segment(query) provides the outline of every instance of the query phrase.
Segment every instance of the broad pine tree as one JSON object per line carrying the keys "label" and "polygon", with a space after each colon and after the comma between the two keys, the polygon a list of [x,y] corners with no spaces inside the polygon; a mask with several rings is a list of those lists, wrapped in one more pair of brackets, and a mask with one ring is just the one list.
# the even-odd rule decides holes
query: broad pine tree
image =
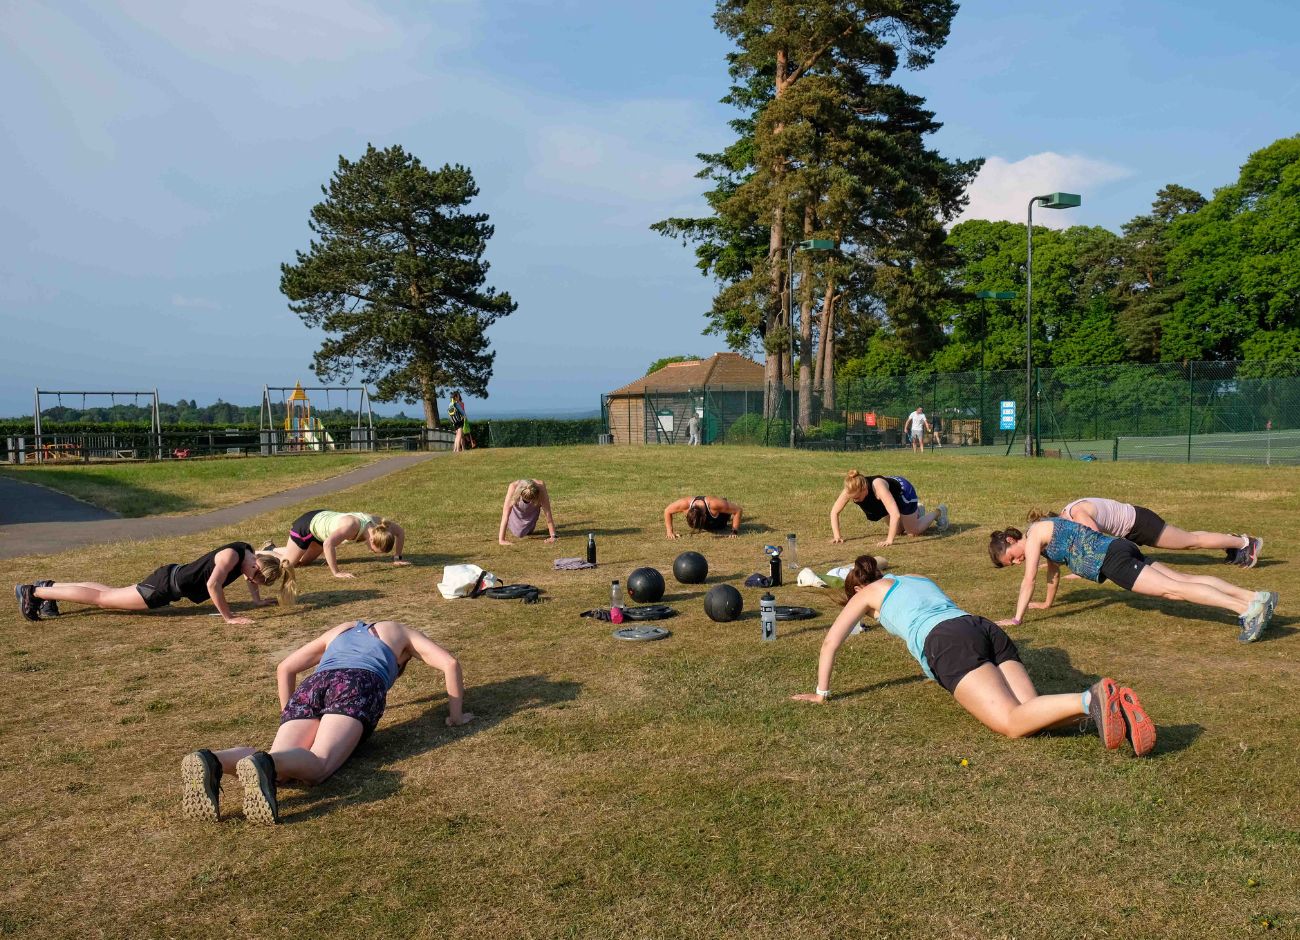
{"label": "broad pine tree", "polygon": [[456,387],[485,398],[495,355],[489,351],[488,326],[517,309],[509,294],[485,286],[489,266],[482,256],[494,230],[485,214],[464,211],[479,192],[469,169],[455,164],[432,171],[398,145],[381,150],[371,146],[355,163],[340,156],[337,170],[322,191],[326,198],[312,209],[309,224],[314,235],[308,252],[296,252],[296,263],[282,265],[281,290],[307,326],[322,328],[328,335],[314,357],[314,371],[323,379],[359,374],[376,386],[376,400],[422,401],[428,428],[438,426],[437,399],[440,388]]}

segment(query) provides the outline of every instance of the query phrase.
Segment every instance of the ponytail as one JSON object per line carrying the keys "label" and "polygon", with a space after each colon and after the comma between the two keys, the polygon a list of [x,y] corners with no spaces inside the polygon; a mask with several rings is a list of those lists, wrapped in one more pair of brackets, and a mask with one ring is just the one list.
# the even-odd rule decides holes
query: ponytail
{"label": "ponytail", "polygon": [[269,551],[256,553],[255,562],[267,585],[273,584],[277,581],[281,582],[278,597],[280,606],[292,606],[296,604],[299,594],[294,564]]}
{"label": "ponytail", "polygon": [[1031,524],[1042,519],[1046,519],[1059,518],[1058,513],[1051,511],[1046,511],[1035,508],[1028,510],[1027,517],[1027,521]]}
{"label": "ponytail", "polygon": [[846,475],[844,479],[844,486],[845,490],[851,498],[855,493],[866,491],[868,485],[867,480],[858,470],[852,469]]}
{"label": "ponytail", "polygon": [[1018,542],[1024,537],[1020,530],[1009,526],[1007,529],[993,532],[990,536],[988,551],[993,564],[997,568],[1003,568],[1004,564],[1001,559],[1012,542]]}
{"label": "ponytail", "polygon": [[852,569],[845,577],[844,581],[845,597],[845,604],[853,598],[857,588],[873,583],[883,577],[878,560],[873,555],[865,554],[856,558]]}
{"label": "ponytail", "polygon": [[382,517],[371,527],[370,544],[381,553],[386,553],[392,550],[395,543],[395,536],[390,530],[390,521]]}

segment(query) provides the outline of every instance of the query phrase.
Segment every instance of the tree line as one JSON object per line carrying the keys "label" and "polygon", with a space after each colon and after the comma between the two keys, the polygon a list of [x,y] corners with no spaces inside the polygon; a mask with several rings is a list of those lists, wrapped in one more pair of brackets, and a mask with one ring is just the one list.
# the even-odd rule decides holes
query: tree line
{"label": "tree line", "polygon": [[[949,0],[899,4],[884,0],[717,0],[714,23],[735,45],[728,58],[732,83],[723,101],[737,109],[732,142],[720,152],[700,155],[708,216],[660,220],[652,229],[693,245],[698,269],[718,283],[704,332],[720,335],[733,350],[764,354],[769,389],[793,382],[800,392],[800,425],[811,423],[814,398],[833,408],[837,379],[1023,365],[1026,235],[1024,225],[973,220],[954,225],[983,160],[946,158],[926,144],[940,125],[932,111],[893,80],[900,69],[924,69],[946,41],[958,6]],[[1300,136],[1282,139],[1250,156],[1236,181],[1208,197],[1175,183],[1160,189],[1150,209],[1114,233],[1099,227],[1035,228],[1035,346],[1043,366],[1082,366],[1132,362],[1300,358],[1300,141]],[[976,300],[981,290],[1016,292],[1016,302]]]}

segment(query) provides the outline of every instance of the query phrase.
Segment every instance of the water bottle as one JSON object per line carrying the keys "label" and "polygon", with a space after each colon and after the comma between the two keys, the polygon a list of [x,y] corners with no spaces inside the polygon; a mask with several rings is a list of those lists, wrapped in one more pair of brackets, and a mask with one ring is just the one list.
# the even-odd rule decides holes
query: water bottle
{"label": "water bottle", "polygon": [[611,583],[611,606],[610,611],[612,623],[619,624],[623,623],[623,609],[624,605],[622,589],[619,580],[613,580]]}
{"label": "water bottle", "polygon": [[760,599],[760,616],[762,628],[762,640],[769,641],[776,639],[776,621],[775,598],[770,592],[765,592]]}
{"label": "water bottle", "polygon": [[586,554],[586,561],[588,564],[595,565],[597,560],[596,547],[596,543],[594,533],[589,533],[588,536]]}
{"label": "water bottle", "polygon": [[773,553],[770,557],[770,576],[771,586],[782,586],[782,578],[781,557],[780,553]]}
{"label": "water bottle", "polygon": [[797,547],[796,536],[793,532],[787,535],[784,553],[786,567],[792,570],[798,570]]}

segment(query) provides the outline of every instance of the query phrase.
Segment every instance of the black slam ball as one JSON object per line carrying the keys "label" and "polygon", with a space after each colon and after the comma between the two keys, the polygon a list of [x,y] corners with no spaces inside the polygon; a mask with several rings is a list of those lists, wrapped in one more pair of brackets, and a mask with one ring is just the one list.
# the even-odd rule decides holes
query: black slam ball
{"label": "black slam ball", "polygon": [[680,554],[675,560],[673,566],[674,576],[679,583],[688,584],[700,584],[706,581],[708,574],[708,562],[700,553],[693,551],[687,551]]}
{"label": "black slam ball", "polygon": [[743,600],[739,591],[730,585],[720,584],[709,589],[705,596],[704,603],[705,611],[709,618],[716,622],[729,622],[735,620],[740,614],[743,608]]}
{"label": "black slam ball", "polygon": [[632,599],[639,603],[655,603],[661,600],[665,591],[665,580],[659,571],[651,567],[644,567],[633,570],[627,578],[626,583],[627,589]]}

